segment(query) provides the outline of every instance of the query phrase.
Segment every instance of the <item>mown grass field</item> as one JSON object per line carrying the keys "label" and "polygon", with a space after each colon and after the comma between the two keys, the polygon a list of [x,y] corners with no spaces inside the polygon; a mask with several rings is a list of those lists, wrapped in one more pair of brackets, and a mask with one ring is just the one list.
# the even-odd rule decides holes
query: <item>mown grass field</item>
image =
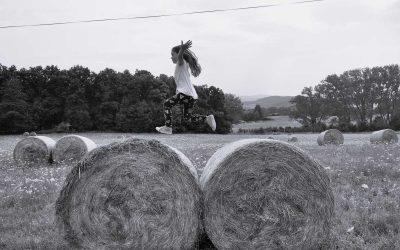
{"label": "mown grass field", "polygon": [[[317,146],[317,134],[294,134],[299,140],[293,144],[301,148],[322,164],[330,178],[335,198],[335,215],[332,230],[333,249],[400,249],[400,144],[394,144],[370,145],[369,140],[369,133],[361,134],[344,134],[345,144],[340,146]],[[65,179],[71,168],[71,165],[59,164],[45,165],[32,168],[15,165],[12,156],[13,149],[22,136],[0,136],[0,249],[71,249],[58,231],[54,223],[54,205]],[[158,134],[87,133],[79,134],[88,137],[101,146],[113,142],[123,140],[128,137],[135,137],[149,139],[155,139],[181,150],[194,163],[200,175],[210,156],[219,148],[225,144],[234,141],[247,138],[267,138],[269,135],[241,135],[181,134],[169,136]],[[272,136],[278,140],[287,141],[289,135],[282,134]],[[65,134],[52,134],[46,135],[56,140],[60,138]]]}

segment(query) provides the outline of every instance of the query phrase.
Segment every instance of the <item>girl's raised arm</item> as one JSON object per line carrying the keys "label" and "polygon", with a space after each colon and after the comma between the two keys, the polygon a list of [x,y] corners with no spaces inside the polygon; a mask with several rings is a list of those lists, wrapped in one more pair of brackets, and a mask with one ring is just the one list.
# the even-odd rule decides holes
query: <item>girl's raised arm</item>
{"label": "girl's raised arm", "polygon": [[192,43],[191,39],[190,41],[189,39],[184,45],[182,40],[181,43],[181,47],[178,54],[178,61],[179,65],[182,65],[183,63],[183,59],[184,61],[183,57],[184,51],[191,47]]}

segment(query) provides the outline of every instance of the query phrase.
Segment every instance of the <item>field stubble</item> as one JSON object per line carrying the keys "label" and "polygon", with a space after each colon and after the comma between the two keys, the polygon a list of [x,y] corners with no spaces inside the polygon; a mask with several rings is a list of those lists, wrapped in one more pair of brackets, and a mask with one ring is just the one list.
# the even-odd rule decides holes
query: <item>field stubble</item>
{"label": "field stubble", "polygon": [[[370,145],[369,140],[369,134],[344,134],[345,142],[340,146],[318,146],[316,141],[318,134],[295,134],[299,141],[294,143],[315,158],[323,166],[330,177],[335,199],[335,214],[331,238],[335,249],[400,249],[400,144],[386,144]],[[12,156],[13,149],[22,136],[0,136],[0,249],[70,249],[63,237],[59,235],[54,224],[54,205],[66,177],[73,166],[59,163],[31,168],[19,167],[15,165]],[[116,141],[121,141],[128,137],[134,137],[148,139],[155,139],[179,149],[192,161],[200,175],[207,161],[216,150],[229,142],[249,138],[267,138],[267,136],[253,135],[226,135],[182,134],[170,136],[155,134],[90,133],[79,134],[90,138],[99,146]],[[282,134],[272,136],[278,140],[287,141],[289,135]],[[52,134],[46,135],[56,140],[60,138],[65,134]]]}

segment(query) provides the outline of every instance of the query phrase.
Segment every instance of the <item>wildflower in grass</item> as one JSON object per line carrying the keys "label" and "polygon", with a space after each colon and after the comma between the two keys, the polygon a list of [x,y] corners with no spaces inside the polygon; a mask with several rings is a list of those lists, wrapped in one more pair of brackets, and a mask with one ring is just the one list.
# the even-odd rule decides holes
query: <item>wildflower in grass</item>
{"label": "wildflower in grass", "polygon": [[351,227],[346,230],[347,233],[350,233],[354,231],[354,226]]}
{"label": "wildflower in grass", "polygon": [[368,185],[366,184],[362,184],[361,187],[365,189],[369,189]]}

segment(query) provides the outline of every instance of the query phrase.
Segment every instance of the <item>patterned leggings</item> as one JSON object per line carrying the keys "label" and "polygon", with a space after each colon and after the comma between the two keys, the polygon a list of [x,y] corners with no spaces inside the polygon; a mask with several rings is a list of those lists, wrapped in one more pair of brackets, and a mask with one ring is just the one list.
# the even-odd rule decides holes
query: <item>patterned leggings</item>
{"label": "patterned leggings", "polygon": [[197,114],[192,114],[193,110],[193,107],[196,100],[191,96],[186,95],[181,93],[178,93],[165,101],[164,104],[164,109],[165,125],[169,127],[173,126],[172,125],[172,121],[171,112],[172,107],[178,104],[183,105],[183,120],[187,122],[204,122],[206,118],[206,116]]}

